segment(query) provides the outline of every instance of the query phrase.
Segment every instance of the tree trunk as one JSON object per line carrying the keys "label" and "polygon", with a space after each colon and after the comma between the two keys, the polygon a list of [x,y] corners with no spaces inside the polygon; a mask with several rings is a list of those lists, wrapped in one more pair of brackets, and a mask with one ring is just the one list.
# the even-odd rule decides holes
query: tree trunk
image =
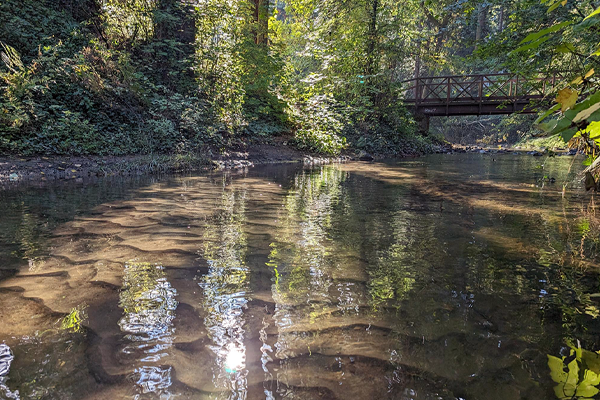
{"label": "tree trunk", "polygon": [[482,41],[486,31],[487,14],[488,10],[488,6],[480,6],[478,14],[476,34],[475,42],[475,50],[477,50]]}
{"label": "tree trunk", "polygon": [[269,0],[253,0],[253,7],[255,28],[254,29],[255,43],[258,45],[268,45],[268,33],[269,25],[268,27],[269,13],[270,12],[269,5]]}
{"label": "tree trunk", "polygon": [[369,20],[367,44],[366,63],[366,74],[370,76],[374,75],[377,70],[377,42],[378,37],[377,26],[377,17],[379,2],[379,0],[371,0],[371,3],[367,3],[367,11],[369,15]]}
{"label": "tree trunk", "polygon": [[499,13],[498,30],[499,32],[503,32],[504,26],[504,7],[502,6],[501,5]]}

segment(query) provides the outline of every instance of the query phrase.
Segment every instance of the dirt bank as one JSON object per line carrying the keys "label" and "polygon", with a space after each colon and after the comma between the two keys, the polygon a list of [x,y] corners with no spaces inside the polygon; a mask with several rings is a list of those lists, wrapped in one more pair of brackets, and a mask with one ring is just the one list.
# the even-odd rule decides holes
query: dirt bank
{"label": "dirt bank", "polygon": [[252,145],[237,149],[225,151],[219,154],[155,155],[113,156],[47,156],[25,157],[0,157],[0,182],[2,186],[27,182],[34,183],[40,183],[59,180],[72,180],[81,181],[98,177],[121,175],[137,175],[167,173],[204,171],[217,169],[244,168],[256,165],[279,163],[320,163],[329,162],[335,159],[319,157],[298,150],[284,143]]}

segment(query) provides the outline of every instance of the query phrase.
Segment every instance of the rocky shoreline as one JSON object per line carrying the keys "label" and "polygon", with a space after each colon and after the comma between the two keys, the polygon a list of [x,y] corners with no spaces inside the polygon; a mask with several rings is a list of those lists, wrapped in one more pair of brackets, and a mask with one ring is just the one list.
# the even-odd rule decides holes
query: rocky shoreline
{"label": "rocky shoreline", "polygon": [[127,176],[198,172],[225,169],[243,169],[258,165],[292,163],[302,163],[306,165],[314,165],[345,161],[352,158],[348,156],[332,157],[316,156],[302,152],[292,147],[272,145],[252,145],[242,150],[224,152],[217,155],[149,155],[127,156],[46,156],[24,157],[0,157],[0,187],[22,184],[43,184],[47,182],[66,181],[85,182],[108,176]]}
{"label": "rocky shoreline", "polygon": [[541,156],[545,155],[566,156],[574,156],[578,154],[584,154],[573,149],[562,148],[556,149],[527,149],[519,147],[501,147],[497,148],[476,146],[453,145],[448,151],[442,151],[445,153],[474,153],[489,154],[487,153],[496,154],[509,154],[524,155]]}
{"label": "rocky shoreline", "polygon": [[[123,176],[197,172],[224,169],[242,169],[258,165],[292,163],[302,163],[306,165],[314,165],[354,160],[369,161],[385,158],[363,152],[335,157],[328,157],[312,155],[287,146],[286,145],[252,145],[242,150],[224,152],[216,156],[206,155],[170,155],[106,156],[47,156],[25,157],[0,157],[0,187],[24,183],[39,184],[54,181],[71,181],[82,182],[108,176]],[[442,154],[465,153],[498,154],[518,154],[536,156],[550,155],[563,156],[573,156],[579,153],[574,150],[563,149],[549,150],[543,149],[535,150],[515,148],[490,148],[475,146],[448,145],[438,147],[434,152]]]}

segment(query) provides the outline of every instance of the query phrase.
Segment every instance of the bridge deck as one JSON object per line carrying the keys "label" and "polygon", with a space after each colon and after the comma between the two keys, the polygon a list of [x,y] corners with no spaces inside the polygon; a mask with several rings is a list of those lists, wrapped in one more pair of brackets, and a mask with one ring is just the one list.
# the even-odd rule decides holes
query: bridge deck
{"label": "bridge deck", "polygon": [[404,103],[419,114],[432,116],[471,115],[510,114],[517,112],[524,113],[534,113],[539,105],[547,102],[546,94],[553,90],[560,78],[555,74],[550,77],[536,78],[528,78],[515,74],[490,74],[426,77],[415,78],[404,82],[408,84],[407,93]]}

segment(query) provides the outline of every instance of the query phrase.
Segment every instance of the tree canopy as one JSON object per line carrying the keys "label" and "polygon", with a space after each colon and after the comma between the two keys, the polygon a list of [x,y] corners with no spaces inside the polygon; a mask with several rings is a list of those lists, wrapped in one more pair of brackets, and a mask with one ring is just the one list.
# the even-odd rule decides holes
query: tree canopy
{"label": "tree canopy", "polygon": [[429,141],[418,135],[415,120],[402,104],[406,80],[415,76],[508,71],[530,76],[551,71],[561,72],[565,79],[556,89],[556,105],[538,121],[549,134],[561,134],[565,140],[577,139],[595,160],[600,121],[597,73],[600,53],[598,39],[600,12],[593,0],[468,0],[452,1],[410,0],[402,2],[386,0],[227,0],[0,0],[0,42],[3,63],[0,69],[0,151],[13,153],[92,154],[116,154],[193,151],[290,134],[298,147],[335,155],[345,147],[394,154],[424,149]]}

